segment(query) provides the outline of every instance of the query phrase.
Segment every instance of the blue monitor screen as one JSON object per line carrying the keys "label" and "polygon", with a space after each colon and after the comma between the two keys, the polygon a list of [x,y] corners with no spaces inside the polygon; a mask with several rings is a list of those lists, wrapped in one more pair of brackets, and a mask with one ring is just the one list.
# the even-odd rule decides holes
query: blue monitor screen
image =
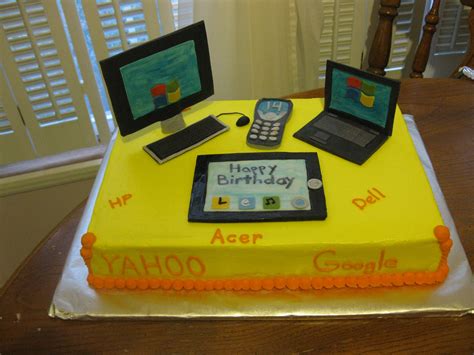
{"label": "blue monitor screen", "polygon": [[155,110],[176,102],[184,98],[201,91],[201,83],[194,41],[190,40],[154,54],[121,67],[120,70],[129,104],[134,120],[138,119]]}
{"label": "blue monitor screen", "polygon": [[334,68],[332,74],[332,87],[329,108],[349,114],[363,120],[368,121],[380,127],[385,128],[387,121],[392,87],[388,85],[363,78],[349,72]]}

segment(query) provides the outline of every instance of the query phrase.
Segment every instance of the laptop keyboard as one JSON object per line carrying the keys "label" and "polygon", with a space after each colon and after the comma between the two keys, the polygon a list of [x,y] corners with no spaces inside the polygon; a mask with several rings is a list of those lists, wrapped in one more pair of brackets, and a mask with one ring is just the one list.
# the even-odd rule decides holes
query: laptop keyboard
{"label": "laptop keyboard", "polygon": [[325,131],[331,134],[339,137],[354,143],[362,147],[364,147],[372,141],[376,136],[376,134],[371,133],[365,130],[342,121],[329,115],[323,115],[317,120],[313,123],[314,127]]}

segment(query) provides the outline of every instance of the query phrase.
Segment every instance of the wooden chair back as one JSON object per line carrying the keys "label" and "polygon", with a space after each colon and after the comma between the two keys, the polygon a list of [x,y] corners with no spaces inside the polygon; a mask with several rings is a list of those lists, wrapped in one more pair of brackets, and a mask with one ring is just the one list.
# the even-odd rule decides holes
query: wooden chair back
{"label": "wooden chair back", "polygon": [[[392,29],[394,20],[398,14],[398,10],[401,0],[380,0],[379,20],[373,41],[370,48],[368,60],[369,66],[367,71],[379,75],[384,76],[389,59],[391,49]],[[422,36],[417,48],[410,75],[411,78],[423,78],[423,73],[426,67],[430,53],[431,44],[439,19],[439,11],[441,0],[434,0],[430,10],[425,17],[425,23]],[[463,61],[460,65],[474,66],[474,0],[461,0],[462,5],[471,7],[469,18],[470,38],[470,46]]]}

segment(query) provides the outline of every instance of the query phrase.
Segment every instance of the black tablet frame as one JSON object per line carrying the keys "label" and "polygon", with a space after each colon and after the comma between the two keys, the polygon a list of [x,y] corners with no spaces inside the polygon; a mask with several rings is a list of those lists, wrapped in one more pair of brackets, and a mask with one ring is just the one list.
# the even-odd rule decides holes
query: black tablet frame
{"label": "black tablet frame", "polygon": [[[214,94],[214,88],[208,44],[204,20],[196,23],[133,48],[106,59],[100,61],[103,77],[106,84],[112,106],[121,135],[126,136],[157,122],[171,118],[180,113],[188,107],[204,100]],[[136,61],[190,40],[194,41],[201,86],[201,90],[176,102],[148,113],[134,120],[121,74],[120,68]]]}
{"label": "black tablet frame", "polygon": [[276,153],[245,153],[214,155],[199,155],[197,157],[189,210],[188,215],[188,221],[193,222],[265,222],[272,221],[276,222],[287,221],[322,220],[326,219],[327,215],[326,204],[324,190],[324,182],[322,187],[318,189],[308,189],[311,208],[310,210],[300,210],[286,211],[278,210],[247,212],[243,211],[239,212],[220,212],[204,211],[207,190],[208,168],[210,162],[227,162],[249,160],[267,160],[302,159],[306,161],[307,180],[314,178],[323,181],[320,168],[318,156],[316,152],[307,153],[274,152]]}

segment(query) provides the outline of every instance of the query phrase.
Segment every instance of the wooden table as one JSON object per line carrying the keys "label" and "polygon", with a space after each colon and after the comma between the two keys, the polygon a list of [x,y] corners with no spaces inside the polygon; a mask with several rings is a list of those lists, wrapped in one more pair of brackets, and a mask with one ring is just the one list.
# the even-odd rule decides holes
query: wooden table
{"label": "wooden table", "polygon": [[[81,205],[69,215],[33,253],[19,272],[4,289],[0,301],[0,354],[6,354],[12,351],[37,352],[133,351],[156,350],[163,352],[305,352],[450,352],[474,353],[474,317],[467,316],[459,318],[433,317],[399,318],[395,317],[351,319],[292,318],[260,320],[134,320],[68,321],[48,318],[47,312],[84,205]],[[474,177],[474,82],[449,79],[408,79],[403,81],[399,103],[403,112],[413,114],[433,163],[438,178],[472,267],[474,263]],[[291,97],[313,97],[322,95],[321,89],[296,95]]]}

